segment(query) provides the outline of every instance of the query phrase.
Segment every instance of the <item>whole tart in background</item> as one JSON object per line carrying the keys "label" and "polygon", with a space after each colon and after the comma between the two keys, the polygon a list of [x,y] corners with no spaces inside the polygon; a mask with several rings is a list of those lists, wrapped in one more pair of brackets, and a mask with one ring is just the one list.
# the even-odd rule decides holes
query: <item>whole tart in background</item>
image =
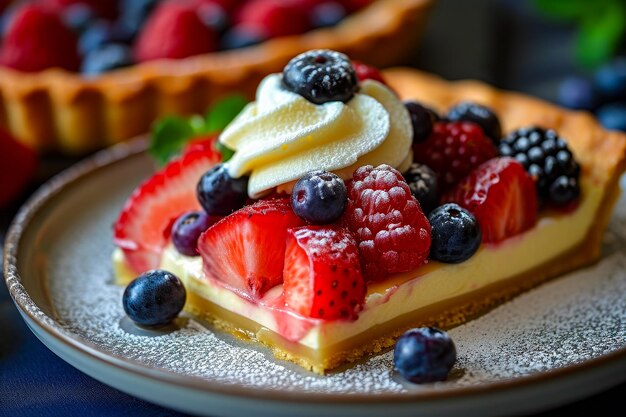
{"label": "whole tart in background", "polygon": [[239,92],[251,97],[259,81],[267,74],[281,70],[291,57],[309,49],[328,48],[349,54],[352,58],[383,67],[405,62],[416,46],[424,27],[431,0],[373,0],[371,4],[346,17],[335,26],[311,30],[303,34],[277,37],[253,46],[204,54],[177,60],[157,60],[138,64],[91,77],[59,68],[52,68],[37,72],[23,72],[0,65],[0,123],[26,144],[40,150],[79,155],[125,140],[148,131],[152,122],[163,115],[200,113],[222,97],[233,92]]}

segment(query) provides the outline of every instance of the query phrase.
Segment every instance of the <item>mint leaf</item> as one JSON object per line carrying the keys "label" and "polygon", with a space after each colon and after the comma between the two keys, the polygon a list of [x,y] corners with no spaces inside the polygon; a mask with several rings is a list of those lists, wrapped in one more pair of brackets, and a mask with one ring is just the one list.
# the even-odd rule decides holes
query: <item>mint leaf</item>
{"label": "mint leaf", "polygon": [[594,67],[610,58],[614,54],[620,43],[624,34],[626,27],[626,6],[620,2],[615,2],[608,5],[602,10],[598,10],[594,13],[586,15],[582,22],[578,36],[576,46],[576,55],[582,64],[590,67]]}
{"label": "mint leaf", "polygon": [[205,133],[211,133],[223,130],[241,111],[246,106],[247,101],[243,96],[237,95],[233,95],[216,102],[206,114]]}
{"label": "mint leaf", "polygon": [[222,162],[225,162],[232,158],[233,154],[234,156],[234,151],[221,143],[218,140],[217,144],[217,148],[220,153],[222,158]]}
{"label": "mint leaf", "polygon": [[183,118],[176,116],[167,116],[160,120],[153,126],[149,149],[150,154],[155,158],[158,163],[162,165],[168,162],[174,156],[180,152],[180,151],[187,142],[189,138],[193,136],[194,131],[189,121]]}

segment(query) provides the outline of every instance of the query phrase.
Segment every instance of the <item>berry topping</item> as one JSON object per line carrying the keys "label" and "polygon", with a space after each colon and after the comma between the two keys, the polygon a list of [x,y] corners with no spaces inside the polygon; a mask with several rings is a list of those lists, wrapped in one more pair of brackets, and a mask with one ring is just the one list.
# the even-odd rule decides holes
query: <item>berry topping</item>
{"label": "berry topping", "polygon": [[411,119],[413,130],[413,143],[416,144],[425,141],[432,133],[434,124],[440,120],[439,116],[433,110],[414,101],[406,101],[405,106],[409,113]]}
{"label": "berry topping", "polygon": [[267,39],[267,35],[262,31],[255,27],[250,27],[243,25],[238,25],[226,31],[221,39],[221,48],[226,50],[233,49],[242,48],[255,45],[260,43]]}
{"label": "berry topping", "polygon": [[478,125],[468,122],[441,122],[435,124],[431,135],[426,141],[413,145],[414,161],[426,164],[438,174],[442,189],[448,189],[468,174],[471,170],[485,161],[498,155],[497,149]]}
{"label": "berry topping", "polygon": [[82,64],[81,73],[88,75],[96,75],[115,69],[126,67],[133,64],[132,52],[129,47],[121,44],[107,44],[88,53],[85,57]]}
{"label": "berry topping", "polygon": [[474,214],[480,225],[485,242],[497,242],[530,229],[537,222],[537,199],[533,180],[526,172],[521,164],[511,157],[501,157],[489,160],[473,171],[452,190],[443,200],[454,202],[467,209]]}
{"label": "berry topping", "polygon": [[29,72],[41,71],[53,67],[58,67],[70,70],[77,70],[79,66],[79,59],[77,49],[77,42],[75,36],[70,29],[66,27],[57,14],[37,4],[26,4],[14,12],[4,34],[3,44],[0,53],[0,64],[9,67],[22,71]]}
{"label": "berry topping", "polygon": [[314,6],[311,12],[311,22],[313,27],[329,27],[337,24],[348,14],[345,8],[339,1],[322,1],[315,5]]}
{"label": "berry topping", "polygon": [[594,76],[595,85],[597,89],[604,98],[610,100],[617,100],[626,98],[626,57],[618,57],[598,68]]}
{"label": "berry topping", "polygon": [[211,215],[225,216],[243,207],[248,197],[247,193],[248,177],[232,178],[224,164],[218,164],[202,175],[197,184],[197,197],[200,203],[207,213]]}
{"label": "berry topping", "polygon": [[216,33],[204,24],[191,4],[175,2],[162,2],[147,20],[141,32],[135,45],[135,59],[140,62],[168,58],[182,58],[214,51],[217,49],[217,40]]}
{"label": "berry topping", "polygon": [[243,4],[239,12],[237,22],[240,26],[253,27],[269,37],[275,37],[293,35],[304,32],[310,28],[309,15],[306,9],[296,1],[272,0],[251,0]]}
{"label": "berry topping", "polygon": [[412,194],[416,198],[420,204],[422,211],[426,214],[430,213],[439,203],[440,195],[437,174],[426,165],[417,163],[412,163],[408,171],[403,174],[404,177],[408,184]]}
{"label": "berry topping", "polygon": [[350,100],[358,89],[358,81],[356,73],[350,61],[346,55],[330,50],[312,50],[299,55],[292,59],[285,67],[283,73],[283,82],[288,89],[302,96],[311,102],[317,104],[321,104],[332,101],[339,101],[346,102]]}
{"label": "berry topping", "polygon": [[487,136],[497,145],[502,135],[502,131],[500,122],[497,116],[492,110],[485,106],[471,102],[461,102],[449,110],[446,118],[451,121],[468,121],[473,122],[479,125]]}
{"label": "berry topping", "polygon": [[596,106],[598,99],[593,83],[587,77],[571,76],[566,78],[560,83],[557,97],[560,104],[566,107],[579,110],[592,110]]}
{"label": "berry topping", "polygon": [[411,329],[403,334],[396,343],[394,351],[394,368],[404,378],[415,383],[421,383],[441,381],[446,379],[456,360],[456,349],[454,343],[446,332],[432,327]]}
{"label": "berry topping", "polygon": [[417,201],[411,194],[410,188],[400,173],[389,165],[381,165],[377,167],[367,166],[358,168],[353,175],[353,181],[348,185],[349,201],[344,220],[358,241],[363,272],[368,280],[378,280],[390,274],[409,271],[423,264],[428,255],[431,240],[430,235],[430,226]]}
{"label": "berry topping", "polygon": [[353,236],[347,229],[324,226],[307,226],[289,229],[285,254],[284,285],[285,306],[307,317],[320,318],[328,320],[337,319],[354,319],[365,298],[366,287],[359,264],[359,253]]}
{"label": "berry topping", "polygon": [[[535,181],[538,194],[541,198],[556,204],[568,204],[578,197],[580,193],[578,181],[580,172],[580,168],[568,146],[565,140],[559,137],[554,130],[547,130],[536,127],[527,127],[516,130],[503,138],[499,148],[501,155],[514,157],[521,163]],[[558,179],[560,185],[554,185]],[[553,188],[557,194],[552,194]]]}
{"label": "berry topping", "polygon": [[286,238],[288,229],[304,225],[304,221],[293,213],[289,199],[281,199],[262,200],[252,205],[247,206],[224,218],[201,235],[198,244],[198,248],[204,262],[204,269],[207,275],[222,282],[243,296],[254,299],[263,295],[266,291],[282,282]]}
{"label": "berry topping", "polygon": [[428,218],[432,229],[431,233],[432,241],[430,252],[431,259],[446,263],[460,263],[470,258],[478,249],[480,245],[482,236],[478,222],[474,215],[465,209],[454,203],[448,203],[438,207],[432,211]]}
{"label": "berry topping", "polygon": [[138,325],[147,326],[161,326],[170,323],[183,309],[186,299],[186,291],[180,279],[172,273],[158,269],[145,272],[130,283],[126,288],[123,294],[123,307],[128,317]]}
{"label": "berry topping", "polygon": [[310,172],[297,181],[293,189],[291,197],[291,202],[294,212],[303,219],[314,224],[327,224],[333,222],[341,217],[345,209],[347,202],[347,190],[343,180],[333,173],[319,170]]}
{"label": "berry topping", "polygon": [[190,211],[180,216],[173,225],[172,230],[172,241],[179,253],[188,256],[195,256],[199,255],[197,248],[198,239],[202,233],[208,229],[212,225],[221,219],[220,217],[207,215],[205,211]]}
{"label": "berry topping", "polygon": [[362,82],[369,79],[379,82],[386,85],[386,83],[383,78],[382,75],[378,69],[372,66],[366,64],[359,61],[353,60],[352,64],[356,74],[359,81]]}
{"label": "berry topping", "polygon": [[198,178],[211,167],[220,161],[220,154],[210,148],[202,152],[191,152],[171,162],[138,187],[134,191],[126,202],[114,226],[114,240],[117,246],[123,249],[129,266],[137,273],[158,267],[161,258],[161,254],[168,241],[172,223],[185,211],[201,209],[196,196],[196,186]]}
{"label": "berry topping", "polygon": [[626,104],[622,103],[609,103],[598,108],[596,116],[604,128],[626,132]]}

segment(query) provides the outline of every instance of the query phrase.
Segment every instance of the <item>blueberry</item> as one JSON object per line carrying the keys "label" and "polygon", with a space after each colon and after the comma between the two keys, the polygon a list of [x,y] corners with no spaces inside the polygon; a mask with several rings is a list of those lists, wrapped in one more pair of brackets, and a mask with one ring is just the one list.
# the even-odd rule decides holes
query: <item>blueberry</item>
{"label": "blueberry", "polygon": [[198,10],[198,15],[205,25],[218,33],[224,32],[229,26],[229,16],[225,9],[216,3],[201,4]]}
{"label": "blueberry", "polygon": [[431,240],[430,258],[445,263],[460,263],[470,258],[478,249],[481,243],[482,235],[478,222],[472,213],[465,209],[454,203],[447,203],[433,210],[428,217],[432,229],[431,234]]}
{"label": "blueberry", "polygon": [[439,115],[431,109],[426,107],[421,104],[414,101],[405,101],[405,106],[409,112],[413,128],[413,144],[425,141],[429,137],[432,132],[434,123],[439,120]]}
{"label": "blueberry", "polygon": [[80,34],[95,20],[96,14],[92,8],[88,5],[83,3],[77,3],[69,6],[63,11],[62,18],[66,26],[76,33]]}
{"label": "blueberry", "polygon": [[311,20],[313,27],[329,27],[334,26],[344,19],[347,14],[345,7],[340,2],[334,1],[328,1],[316,5],[311,12]]}
{"label": "blueberry", "polygon": [[322,104],[327,102],[336,101],[348,102],[358,89],[359,84],[355,70],[347,56],[338,52],[329,50],[312,50],[299,55],[292,59],[285,67],[283,71],[283,82],[286,88],[302,96],[314,104]]}
{"label": "blueberry", "polygon": [[144,326],[160,326],[170,323],[181,311],[186,301],[186,291],[180,279],[171,273],[163,270],[151,270],[142,274],[130,283],[126,288],[123,295],[123,307],[129,318],[137,324]]}
{"label": "blueberry", "polygon": [[610,103],[612,104],[607,104],[601,107],[597,110],[596,115],[601,124],[607,129],[616,130],[626,132],[626,103]]}
{"label": "blueberry", "polygon": [[232,178],[224,164],[218,164],[202,175],[197,186],[197,196],[200,203],[206,212],[210,215],[225,216],[243,207],[247,199],[247,193],[248,177]]}
{"label": "blueberry", "polygon": [[221,48],[225,50],[236,49],[252,46],[260,43],[267,39],[267,35],[261,30],[258,27],[245,25],[237,25],[227,30],[221,38]]}
{"label": "blueberry", "polygon": [[562,105],[571,109],[584,110],[592,110],[595,106],[597,102],[596,93],[592,82],[588,78],[572,76],[565,79],[560,84],[558,92],[558,102]]}
{"label": "blueberry", "polygon": [[566,204],[575,200],[580,196],[580,189],[577,179],[563,175],[555,179],[550,186],[549,191],[550,201],[558,205]]}
{"label": "blueberry", "polygon": [[80,37],[78,43],[78,47],[81,54],[85,55],[92,51],[97,49],[111,41],[112,37],[112,28],[110,23],[104,20],[97,20],[92,24],[86,28]]}
{"label": "blueberry", "polygon": [[115,69],[126,67],[131,65],[134,63],[131,50],[126,45],[116,44],[107,44],[88,53],[83,60],[81,71],[86,75],[96,75]]}
{"label": "blueberry", "polygon": [[426,165],[418,163],[412,163],[408,171],[403,174],[404,177],[408,184],[412,194],[418,201],[423,211],[426,215],[432,211],[438,204],[440,196],[437,174],[432,169]]}
{"label": "blueberry", "polygon": [[479,125],[485,133],[496,145],[499,143],[502,133],[500,121],[495,113],[487,107],[473,102],[461,102],[449,110],[447,117],[450,121],[460,121],[460,120],[473,122]]}
{"label": "blueberry", "polygon": [[594,75],[594,79],[597,89],[604,98],[609,100],[626,98],[626,57],[618,57],[611,62],[599,68]]}
{"label": "blueberry", "polygon": [[207,215],[204,211],[190,211],[180,216],[175,222],[172,228],[172,241],[179,253],[188,256],[198,256],[197,243],[199,236],[217,221],[219,217]]}
{"label": "blueberry", "polygon": [[344,181],[336,175],[327,171],[317,170],[308,173],[297,181],[293,188],[291,199],[292,207],[296,215],[314,224],[329,224],[340,218],[344,211],[347,203],[347,190]]}
{"label": "blueberry", "polygon": [[454,343],[446,332],[432,327],[410,329],[397,340],[394,351],[394,368],[403,378],[415,383],[425,383],[445,380],[456,361],[456,349]]}
{"label": "blueberry", "polygon": [[130,43],[141,29],[145,21],[155,7],[159,2],[159,0],[122,0],[120,3],[120,14],[114,25],[114,39],[118,42]]}

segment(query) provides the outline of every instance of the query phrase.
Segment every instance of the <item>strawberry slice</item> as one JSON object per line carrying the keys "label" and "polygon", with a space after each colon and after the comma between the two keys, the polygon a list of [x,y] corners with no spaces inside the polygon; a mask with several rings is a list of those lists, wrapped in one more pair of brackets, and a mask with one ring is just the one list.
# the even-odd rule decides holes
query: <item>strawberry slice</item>
{"label": "strawberry slice", "polygon": [[365,280],[361,272],[357,243],[353,236],[347,229],[328,226],[305,226],[289,230],[285,257],[284,280],[284,294],[286,306],[306,317],[320,318],[328,320],[339,319],[355,319],[358,311],[364,302],[366,290]]}
{"label": "strawberry slice", "polygon": [[535,186],[533,181],[521,164],[511,157],[500,157],[486,161],[475,169],[443,198],[447,201],[454,202],[469,210],[476,216],[481,228],[484,242],[490,242],[494,243],[523,232],[534,226],[537,221],[538,204]]}
{"label": "strawberry slice", "polygon": [[147,270],[157,268],[160,262],[162,252],[168,241],[173,221],[186,211],[202,209],[196,197],[196,186],[201,175],[221,160],[219,153],[209,148],[202,151],[189,152],[171,162],[134,190],[126,202],[114,226],[114,243],[124,251],[128,265],[138,274]]}
{"label": "strawberry slice", "polygon": [[202,234],[198,242],[198,248],[203,260],[205,273],[212,278],[222,281],[226,286],[246,298],[253,299],[260,298],[266,291],[282,282],[283,265],[285,256],[285,243],[288,229],[303,225],[304,221],[294,214],[289,198],[262,200],[254,204],[243,208],[225,217]]}

